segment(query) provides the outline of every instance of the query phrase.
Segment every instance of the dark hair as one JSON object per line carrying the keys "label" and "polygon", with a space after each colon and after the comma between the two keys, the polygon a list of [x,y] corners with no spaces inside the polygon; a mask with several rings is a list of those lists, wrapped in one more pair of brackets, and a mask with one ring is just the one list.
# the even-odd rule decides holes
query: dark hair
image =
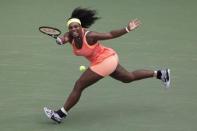
{"label": "dark hair", "polygon": [[92,10],[87,8],[85,8],[78,7],[74,9],[72,13],[70,18],[68,19],[74,18],[78,18],[81,22],[81,26],[87,28],[88,28],[93,24],[94,24],[96,20],[100,19],[100,17],[95,16],[97,15],[97,11],[96,10]]}

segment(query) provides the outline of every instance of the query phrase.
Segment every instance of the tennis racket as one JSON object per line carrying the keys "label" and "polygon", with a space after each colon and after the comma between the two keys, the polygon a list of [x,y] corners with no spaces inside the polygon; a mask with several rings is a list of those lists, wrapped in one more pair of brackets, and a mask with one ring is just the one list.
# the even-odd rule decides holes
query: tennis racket
{"label": "tennis racket", "polygon": [[39,26],[39,31],[42,32],[42,33],[52,37],[56,39],[61,33],[62,32],[58,29],[53,27],[47,26],[41,26],[40,28]]}

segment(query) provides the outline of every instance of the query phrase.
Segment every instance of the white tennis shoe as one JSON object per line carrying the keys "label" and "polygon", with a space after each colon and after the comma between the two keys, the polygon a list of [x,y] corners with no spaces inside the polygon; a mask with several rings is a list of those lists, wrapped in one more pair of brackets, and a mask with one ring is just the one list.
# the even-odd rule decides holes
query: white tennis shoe
{"label": "white tennis shoe", "polygon": [[166,69],[164,70],[160,70],[161,72],[161,80],[166,88],[169,88],[170,86],[170,69]]}
{"label": "white tennis shoe", "polygon": [[44,111],[46,116],[50,119],[51,119],[59,124],[61,123],[62,119],[57,113],[50,109],[46,107],[44,107]]}

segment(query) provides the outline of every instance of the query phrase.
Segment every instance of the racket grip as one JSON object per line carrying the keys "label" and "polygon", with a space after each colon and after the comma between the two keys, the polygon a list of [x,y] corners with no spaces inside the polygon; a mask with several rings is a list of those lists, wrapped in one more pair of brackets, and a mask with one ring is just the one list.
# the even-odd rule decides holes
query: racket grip
{"label": "racket grip", "polygon": [[56,35],[49,35],[55,39],[57,39],[58,36]]}

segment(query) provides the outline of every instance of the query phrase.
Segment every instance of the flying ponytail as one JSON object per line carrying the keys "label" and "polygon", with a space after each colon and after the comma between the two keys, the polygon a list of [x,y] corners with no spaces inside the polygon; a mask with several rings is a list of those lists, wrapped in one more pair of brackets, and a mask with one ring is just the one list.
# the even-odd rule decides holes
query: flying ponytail
{"label": "flying ponytail", "polygon": [[97,11],[95,10],[93,10],[85,8],[78,7],[74,9],[72,13],[70,18],[68,19],[71,19],[76,18],[80,20],[81,24],[81,26],[85,28],[89,28],[92,24],[94,24],[96,20],[100,19],[100,17],[95,16],[97,15]]}

